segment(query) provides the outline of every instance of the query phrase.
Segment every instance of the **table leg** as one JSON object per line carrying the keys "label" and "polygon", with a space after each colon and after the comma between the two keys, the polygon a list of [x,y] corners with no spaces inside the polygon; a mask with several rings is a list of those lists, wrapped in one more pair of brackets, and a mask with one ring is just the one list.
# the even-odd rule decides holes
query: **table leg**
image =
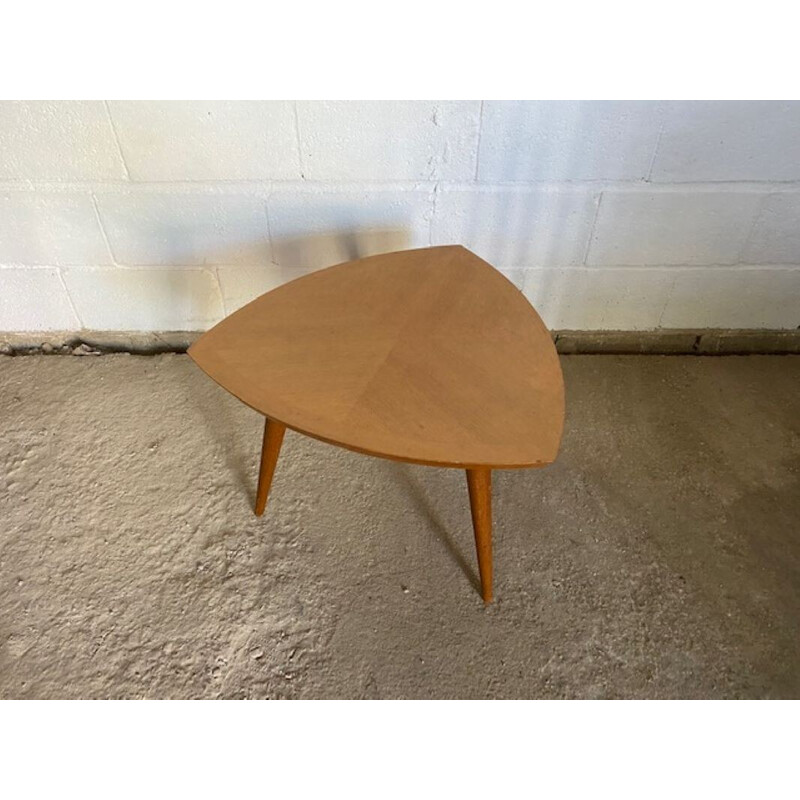
{"label": "table leg", "polygon": [[466,469],[471,511],[473,523],[483,599],[486,604],[492,601],[492,553],[491,530],[491,470],[485,467]]}
{"label": "table leg", "polygon": [[256,516],[261,516],[264,512],[278,457],[286,428],[284,424],[266,418],[264,432],[255,511]]}

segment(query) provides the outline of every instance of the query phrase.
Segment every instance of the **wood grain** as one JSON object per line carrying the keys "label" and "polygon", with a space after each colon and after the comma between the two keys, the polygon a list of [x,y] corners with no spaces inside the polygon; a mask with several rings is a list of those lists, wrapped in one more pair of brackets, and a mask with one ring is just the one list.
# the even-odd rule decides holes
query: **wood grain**
{"label": "wood grain", "polygon": [[205,372],[235,396],[269,418],[304,434],[357,451],[401,461],[442,466],[507,468],[542,466],[555,460],[563,428],[564,398],[561,370],[549,332],[525,297],[493,267],[461,246],[446,246],[390,253],[331,267],[292,281],[256,299],[198,338],[188,353]]}

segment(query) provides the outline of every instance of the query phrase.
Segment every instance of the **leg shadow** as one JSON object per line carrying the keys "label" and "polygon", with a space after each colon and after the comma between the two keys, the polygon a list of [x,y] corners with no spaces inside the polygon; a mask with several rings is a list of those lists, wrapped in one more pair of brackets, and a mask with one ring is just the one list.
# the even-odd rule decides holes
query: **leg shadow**
{"label": "leg shadow", "polygon": [[[210,392],[198,392],[195,384],[186,393],[191,405],[197,410],[202,418],[205,429],[221,454],[226,467],[234,477],[236,483],[250,507],[254,508],[256,498],[257,466],[263,431],[263,417],[259,416],[260,423],[253,437],[252,449],[245,450],[236,446],[243,433],[241,425],[234,420],[235,410],[222,388],[212,386]],[[211,381],[197,368],[196,381]],[[251,461],[254,453],[256,458],[256,466],[254,472]],[[195,377],[186,382],[194,383]]]}
{"label": "leg shadow", "polygon": [[435,534],[476,591],[480,594],[481,590],[479,577],[470,565],[467,559],[441,521],[437,513],[425,493],[412,476],[406,464],[392,462],[385,462],[393,477],[403,484]]}

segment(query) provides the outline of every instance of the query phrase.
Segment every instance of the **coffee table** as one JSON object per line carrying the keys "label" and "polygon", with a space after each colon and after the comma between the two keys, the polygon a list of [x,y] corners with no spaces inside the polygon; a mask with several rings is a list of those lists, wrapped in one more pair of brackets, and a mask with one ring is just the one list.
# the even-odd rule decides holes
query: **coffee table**
{"label": "coffee table", "polygon": [[556,459],[564,422],[564,387],[558,357],[547,328],[521,292],[492,266],[462,246],[441,246],[376,255],[317,271],[276,288],[236,311],[196,340],[188,352],[197,365],[226,390],[266,417],[255,512],[263,514],[286,428],[357,452],[410,463],[465,469],[484,602],[492,600],[491,481],[492,469],[543,467]]}

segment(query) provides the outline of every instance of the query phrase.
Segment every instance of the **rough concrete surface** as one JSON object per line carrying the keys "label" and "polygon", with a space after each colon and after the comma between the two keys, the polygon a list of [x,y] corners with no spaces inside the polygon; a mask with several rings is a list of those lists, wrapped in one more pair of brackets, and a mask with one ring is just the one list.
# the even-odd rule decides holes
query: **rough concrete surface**
{"label": "rough concrete surface", "polygon": [[495,604],[485,608],[479,598],[465,479],[460,471],[411,466],[368,458],[288,432],[265,517],[252,514],[262,419],[210,381],[183,355],[42,356],[0,357],[0,696],[6,698],[751,698],[800,697],[800,357],[563,356],[567,392],[567,424],[560,460],[544,470],[495,472]]}

